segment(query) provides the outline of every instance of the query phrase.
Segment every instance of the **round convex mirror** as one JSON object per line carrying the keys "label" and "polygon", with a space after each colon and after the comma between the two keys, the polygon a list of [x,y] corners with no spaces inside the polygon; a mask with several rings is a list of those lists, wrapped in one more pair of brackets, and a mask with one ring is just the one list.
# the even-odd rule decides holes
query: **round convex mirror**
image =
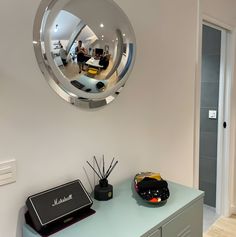
{"label": "round convex mirror", "polygon": [[124,86],[130,72],[134,64],[135,52],[135,38],[133,29],[126,15],[116,3],[111,0],[42,0],[37,12],[34,24],[34,29],[33,42],[36,56],[39,66],[50,86],[63,98],[70,103],[85,108],[95,108],[105,105],[114,100]]}

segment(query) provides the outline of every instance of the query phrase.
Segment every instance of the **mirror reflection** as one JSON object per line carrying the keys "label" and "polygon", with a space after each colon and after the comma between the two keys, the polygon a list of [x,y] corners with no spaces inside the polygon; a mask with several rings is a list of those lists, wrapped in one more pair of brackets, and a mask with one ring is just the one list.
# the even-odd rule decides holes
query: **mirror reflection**
{"label": "mirror reflection", "polygon": [[[49,1],[46,10],[44,9],[42,20],[40,27],[40,42],[39,46],[45,62],[50,68],[50,73],[53,74],[53,79],[64,91],[68,91],[72,96],[84,99],[103,99],[119,90],[124,84],[133,65],[135,53],[135,39],[132,27],[123,11],[111,0],[75,0]],[[45,7],[45,4],[41,9]]]}

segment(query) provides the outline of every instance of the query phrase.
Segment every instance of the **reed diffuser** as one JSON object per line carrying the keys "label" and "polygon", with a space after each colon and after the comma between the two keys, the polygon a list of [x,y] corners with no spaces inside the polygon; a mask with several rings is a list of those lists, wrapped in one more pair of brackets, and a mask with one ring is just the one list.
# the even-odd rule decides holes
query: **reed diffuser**
{"label": "reed diffuser", "polygon": [[103,157],[102,162],[102,166],[100,169],[100,165],[99,167],[98,162],[95,156],[93,158],[96,164],[98,172],[87,160],[88,165],[91,167],[94,172],[99,178],[99,184],[96,185],[94,189],[94,198],[97,200],[101,201],[105,201],[111,199],[113,196],[113,186],[108,183],[108,178],[114,169],[118,162],[119,161],[115,161],[114,163],[115,158],[113,158],[110,164],[108,169],[106,171],[105,165],[104,154]]}

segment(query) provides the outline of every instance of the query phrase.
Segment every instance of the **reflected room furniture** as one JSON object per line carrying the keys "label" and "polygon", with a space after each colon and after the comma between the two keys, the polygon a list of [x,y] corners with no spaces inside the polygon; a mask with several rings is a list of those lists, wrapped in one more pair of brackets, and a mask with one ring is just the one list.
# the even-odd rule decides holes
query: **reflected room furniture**
{"label": "reflected room furniture", "polygon": [[[134,190],[133,187],[133,180],[129,179],[115,186],[114,187],[114,196],[111,200],[102,202],[94,200],[92,208],[97,212],[93,215],[80,221],[53,235],[53,237],[74,237],[78,236],[85,237],[171,237],[202,237],[203,202],[204,192],[197,190],[174,183],[169,182],[170,197],[165,205],[156,206],[143,202]],[[23,237],[40,237],[32,228],[25,224],[23,227]]]}
{"label": "reflected room furniture", "polygon": [[104,51],[102,48],[95,48],[95,55],[102,56]]}
{"label": "reflected room furniture", "polygon": [[87,61],[86,60],[86,64],[95,68],[99,68],[97,69],[102,68],[104,67],[100,65],[99,64],[99,60],[91,58]]}
{"label": "reflected room furniture", "polygon": [[89,66],[87,70],[87,76],[92,77],[93,77],[100,73],[100,69],[104,68],[103,67],[102,65],[99,65],[99,60],[93,59],[95,58],[91,58],[86,62],[86,66],[87,65]]}
{"label": "reflected room furniture", "polygon": [[89,77],[93,77],[97,75],[99,72],[99,70],[95,68],[89,67],[87,70],[87,74]]}
{"label": "reflected room furniture", "polygon": [[73,79],[76,79],[72,81],[71,84],[75,86],[75,87],[84,91],[88,91],[92,93],[98,93],[100,92],[96,86],[98,82],[103,82],[105,86],[107,85],[107,81],[105,80],[100,80],[89,77],[85,75],[81,75],[76,78]]}

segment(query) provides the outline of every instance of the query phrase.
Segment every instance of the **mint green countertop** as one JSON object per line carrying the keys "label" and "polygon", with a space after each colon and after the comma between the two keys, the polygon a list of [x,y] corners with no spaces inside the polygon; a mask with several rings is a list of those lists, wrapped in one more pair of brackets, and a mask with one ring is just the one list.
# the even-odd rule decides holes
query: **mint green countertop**
{"label": "mint green countertop", "polygon": [[[95,199],[92,207],[96,212],[96,213],[81,221],[51,236],[54,237],[140,237],[146,233],[156,229],[179,213],[183,211],[184,208],[190,205],[197,200],[203,198],[204,193],[201,191],[183,186],[175,183],[169,182],[170,197],[165,205],[161,206],[152,205],[143,202],[140,198],[133,190],[133,180],[129,180],[113,186],[114,190],[114,198],[108,201],[96,201]],[[23,231],[23,237],[39,237],[31,228],[24,224]]]}

